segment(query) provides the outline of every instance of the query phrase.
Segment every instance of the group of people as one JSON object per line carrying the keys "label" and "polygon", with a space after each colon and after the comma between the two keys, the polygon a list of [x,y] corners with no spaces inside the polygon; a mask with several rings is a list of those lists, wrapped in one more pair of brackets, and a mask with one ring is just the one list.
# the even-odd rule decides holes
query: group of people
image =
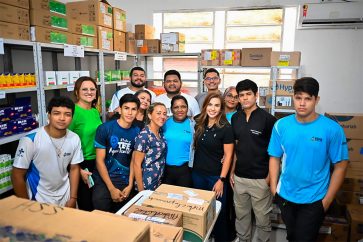
{"label": "group of people", "polygon": [[[155,190],[161,183],[214,191],[222,205],[221,210],[213,231],[214,241],[231,241],[230,231],[235,227],[239,241],[252,241],[252,225],[254,220],[259,241],[270,241],[271,224],[269,215],[272,209],[272,201],[274,198],[281,210],[283,220],[287,228],[287,240],[292,241],[315,241],[325,214],[344,179],[348,158],[346,139],[342,128],[335,122],[315,112],[319,99],[319,84],[314,78],[308,77],[297,79],[294,86],[294,105],[296,113],[278,120],[257,105],[258,89],[256,83],[248,79],[238,82],[236,86],[227,88],[223,94],[218,88],[221,81],[219,72],[212,67],[204,73],[204,83],[208,91],[193,97],[181,91],[182,81],[179,71],[170,70],[165,73],[163,83],[166,93],[158,96],[146,88],[146,73],[141,67],[134,67],[130,73],[131,85],[116,92],[113,96],[108,115],[109,121],[102,123],[98,112],[95,108],[99,93],[96,82],[91,77],[81,77],[76,81],[74,91],[76,102],[64,97],[55,97],[49,103],[47,108],[49,123],[21,139],[15,156],[12,180],[15,194],[20,197],[89,211],[96,209],[112,212],[118,211],[129,199],[142,190]],[[232,207],[235,215],[235,226],[229,223]]]}

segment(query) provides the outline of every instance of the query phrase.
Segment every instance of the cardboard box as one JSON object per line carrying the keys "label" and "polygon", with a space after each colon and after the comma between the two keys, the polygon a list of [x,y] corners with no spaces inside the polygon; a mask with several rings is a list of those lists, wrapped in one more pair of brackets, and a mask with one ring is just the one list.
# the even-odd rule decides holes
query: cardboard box
{"label": "cardboard box", "polygon": [[[183,240],[183,228],[163,224],[159,224],[143,221],[137,220],[137,223],[139,223],[143,225],[146,225],[150,227],[150,242],[182,242]],[[119,215],[106,212],[97,210],[93,210],[92,213],[102,214],[103,215],[113,217],[122,220],[126,221],[135,220],[125,216],[121,216]]]}
{"label": "cardboard box", "polygon": [[[293,96],[291,95],[278,95],[280,96],[275,96],[275,108],[280,109],[294,109],[293,100]],[[266,96],[265,107],[267,108],[271,108],[272,106],[272,95],[270,94]]]}
{"label": "cardboard box", "polygon": [[68,2],[66,5],[67,11],[67,15],[70,17],[70,21],[75,20],[89,23],[109,28],[113,28],[112,17],[112,8],[106,1],[92,0],[87,1],[73,2]]}
{"label": "cardboard box", "polygon": [[[293,95],[294,93],[293,87],[295,82],[296,81],[286,80],[277,80],[276,83],[276,95]],[[272,81],[270,81],[269,84],[269,94],[272,94]]]}
{"label": "cardboard box", "polygon": [[363,165],[363,141],[361,138],[360,140],[356,139],[349,139],[347,140],[348,144],[349,160],[352,161],[360,161]]}
{"label": "cardboard box", "polygon": [[345,134],[348,139],[363,139],[363,114],[351,114],[345,113],[347,114],[339,113],[325,113],[325,117],[326,116],[334,120],[339,123],[344,130]]}
{"label": "cardboard box", "polygon": [[29,41],[30,39],[30,30],[29,26],[14,24],[12,23],[0,22],[0,37],[3,38],[12,39],[25,40]]}
{"label": "cardboard box", "polygon": [[35,10],[41,10],[56,13],[63,15],[66,15],[66,4],[58,1],[52,0],[30,0],[30,9]]}
{"label": "cardboard box", "polygon": [[113,30],[109,28],[101,27],[103,26],[98,26],[98,48],[100,49],[113,51]]}
{"label": "cardboard box", "polygon": [[241,62],[241,50],[239,49],[224,49],[220,50],[220,64],[223,66],[240,66]]}
{"label": "cardboard box", "polygon": [[153,26],[145,24],[137,24],[139,25],[135,25],[135,38],[139,40],[150,39],[154,39],[154,34],[155,30]]}
{"label": "cardboard box", "polygon": [[27,238],[41,238],[41,240],[73,241],[115,241],[115,238],[122,238],[122,241],[137,241],[144,242],[149,241],[150,237],[149,225],[143,224],[132,221],[127,221],[101,214],[87,212],[76,209],[67,208],[49,204],[44,204],[12,196],[7,198],[0,200],[0,224],[2,228],[8,228],[2,236],[6,236],[10,240],[20,233]]}
{"label": "cardboard box", "polygon": [[95,24],[85,23],[75,20],[73,20],[68,22],[68,30],[70,33],[82,35],[93,36],[97,37],[97,27]]}
{"label": "cardboard box", "polygon": [[301,52],[297,51],[293,52],[283,52],[273,51],[271,54],[271,66],[300,66]]}
{"label": "cardboard box", "polygon": [[132,32],[128,32],[130,31],[126,32],[126,40],[135,40],[135,34]]}
{"label": "cardboard box", "polygon": [[348,205],[347,208],[348,219],[350,223],[350,240],[348,241],[355,241],[353,242],[359,241],[363,239],[363,215],[362,217],[363,211],[363,206],[359,205]]}
{"label": "cardboard box", "polygon": [[56,72],[54,71],[46,71],[45,74],[45,85],[48,86],[53,85],[57,85]]}
{"label": "cardboard box", "polygon": [[71,44],[72,42],[72,35],[64,31],[37,26],[33,26],[32,28],[31,26],[31,41],[35,41],[44,43],[65,44]]}
{"label": "cardboard box", "polygon": [[126,52],[126,33],[121,31],[113,30],[114,46],[114,51]]}
{"label": "cardboard box", "polygon": [[126,32],[126,11],[123,10],[118,8],[113,7],[113,24],[114,30],[116,30]]}
{"label": "cardboard box", "polygon": [[173,32],[171,33],[162,33],[160,34],[161,38],[160,37],[161,43],[161,53],[184,53],[185,51],[185,34],[177,32]]}
{"label": "cardboard box", "polygon": [[136,40],[136,53],[142,54],[155,53],[160,53],[160,40],[156,39],[147,39],[142,40]]}
{"label": "cardboard box", "polygon": [[16,119],[21,118],[31,117],[32,115],[32,109],[30,104],[26,105],[22,105],[16,106],[13,107],[15,113],[14,116]]}
{"label": "cardboard box", "polygon": [[324,222],[322,226],[320,228],[317,240],[317,242],[337,242],[346,241],[348,240],[349,228],[349,224],[347,223]]}
{"label": "cardboard box", "polygon": [[136,40],[126,40],[126,52],[131,54],[135,54],[136,52]]}
{"label": "cardboard box", "polygon": [[243,48],[241,52],[241,66],[250,67],[270,67],[271,57],[272,48]]}
{"label": "cardboard box", "polygon": [[211,191],[208,191],[183,187],[162,184],[148,199],[144,200],[143,205],[159,208],[163,208],[182,212],[183,216],[184,240],[191,241],[202,241],[205,237],[212,223],[215,216],[216,204],[215,193]]}
{"label": "cardboard box", "polygon": [[359,179],[345,178],[343,183],[340,189],[340,190],[345,191],[350,191],[363,193],[363,178],[361,179]]}
{"label": "cardboard box", "polygon": [[69,72],[67,71],[56,71],[57,86],[58,85],[68,85],[69,83]]}
{"label": "cardboard box", "polygon": [[178,227],[182,227],[183,223],[182,217],[182,213],[177,211],[170,210],[158,208],[141,206],[136,205],[132,205],[127,211],[125,211],[123,215],[133,219],[138,220],[153,222],[155,223],[166,224]]}
{"label": "cardboard box", "polygon": [[81,45],[89,48],[93,48],[97,49],[98,47],[97,41],[98,41],[96,37],[92,36],[81,35],[77,34],[71,34],[72,38],[72,44],[77,45]]}
{"label": "cardboard box", "polygon": [[15,113],[14,107],[10,106],[8,107],[1,107],[0,110],[0,123],[6,122],[12,119],[14,119]]}
{"label": "cardboard box", "polygon": [[32,9],[30,11],[30,22],[32,26],[39,26],[48,28],[52,28],[61,29],[65,31],[69,30],[68,29],[68,20],[66,16],[55,13],[48,11],[44,10]]}
{"label": "cardboard box", "polygon": [[29,9],[29,0],[0,0],[0,3],[5,3],[3,4],[11,5],[17,7],[23,8],[25,9]]}
{"label": "cardboard box", "polygon": [[211,49],[204,49],[202,50],[201,51],[201,65],[204,66],[219,66],[220,64],[220,52],[219,50]]}
{"label": "cardboard box", "polygon": [[7,22],[24,25],[29,26],[30,22],[29,21],[29,11],[26,9],[21,8],[13,6],[0,3],[0,21]]}
{"label": "cardboard box", "polygon": [[363,193],[358,192],[344,191],[338,191],[336,197],[337,202],[341,205],[352,204],[362,204],[363,202]]}

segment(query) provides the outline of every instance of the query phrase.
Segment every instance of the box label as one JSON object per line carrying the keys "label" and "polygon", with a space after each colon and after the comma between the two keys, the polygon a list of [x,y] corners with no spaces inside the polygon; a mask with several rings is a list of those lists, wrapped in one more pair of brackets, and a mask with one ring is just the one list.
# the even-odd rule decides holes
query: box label
{"label": "box label", "polygon": [[0,54],[2,54],[3,56],[4,52],[4,42],[3,38],[0,38]]}
{"label": "box label", "polygon": [[84,46],[80,46],[74,45],[65,44],[64,47],[64,56],[75,57],[84,57]]}
{"label": "box label", "polygon": [[278,66],[289,66],[290,56],[291,55],[280,55],[279,58],[278,62]]}

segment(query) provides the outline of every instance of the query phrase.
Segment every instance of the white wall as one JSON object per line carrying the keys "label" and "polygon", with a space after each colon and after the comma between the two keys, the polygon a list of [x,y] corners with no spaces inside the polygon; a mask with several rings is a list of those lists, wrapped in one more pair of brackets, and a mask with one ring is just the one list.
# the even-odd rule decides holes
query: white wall
{"label": "white wall", "polygon": [[[302,52],[302,64],[301,76],[314,76],[320,83],[321,89],[320,93],[321,101],[318,107],[318,112],[350,112],[363,113],[363,98],[361,93],[363,90],[363,30],[348,30],[326,29],[324,30],[297,30],[295,37],[295,49]],[[171,0],[139,0],[129,1],[107,0],[111,5],[121,8],[127,11],[128,30],[133,31],[133,25],[143,23],[152,24],[153,18],[153,13],[161,11],[186,9],[221,9],[266,6],[296,6],[303,3],[317,3],[321,0],[294,1],[290,0],[246,0],[242,1],[232,0],[185,0],[181,1]]]}

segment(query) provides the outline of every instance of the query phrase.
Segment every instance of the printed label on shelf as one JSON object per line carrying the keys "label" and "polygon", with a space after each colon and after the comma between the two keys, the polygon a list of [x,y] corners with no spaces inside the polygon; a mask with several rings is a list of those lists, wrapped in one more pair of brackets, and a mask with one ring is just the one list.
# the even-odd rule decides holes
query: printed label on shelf
{"label": "printed label on shelf", "polygon": [[84,57],[84,46],[80,46],[74,45],[64,44],[64,56],[75,57]]}
{"label": "printed label on shelf", "polygon": [[115,53],[114,60],[126,61],[127,60],[127,56],[124,52],[120,52],[116,51]]}
{"label": "printed label on shelf", "polygon": [[4,54],[4,42],[3,38],[0,38],[0,54]]}
{"label": "printed label on shelf", "polygon": [[74,90],[74,85],[67,85],[67,91],[69,92],[73,92]]}
{"label": "printed label on shelf", "polygon": [[6,94],[5,91],[0,91],[0,99],[5,99],[6,98]]}

